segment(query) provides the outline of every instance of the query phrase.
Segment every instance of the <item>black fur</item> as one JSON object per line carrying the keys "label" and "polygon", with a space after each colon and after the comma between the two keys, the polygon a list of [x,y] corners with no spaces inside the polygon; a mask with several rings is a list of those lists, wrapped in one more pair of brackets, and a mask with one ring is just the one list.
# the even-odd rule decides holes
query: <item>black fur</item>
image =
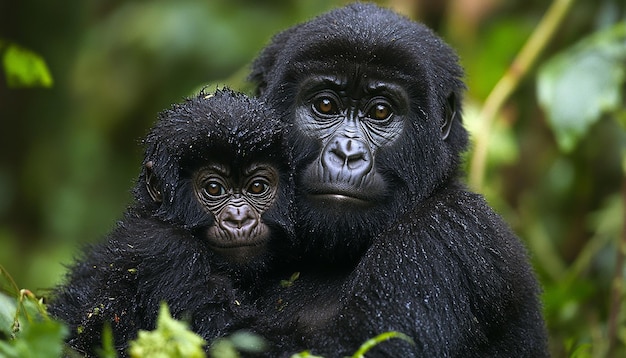
{"label": "black fur", "polygon": [[[296,174],[297,238],[302,260],[280,268],[276,277],[288,278],[292,272],[299,271],[301,276],[286,288],[271,284],[258,306],[266,311],[256,329],[274,342],[275,351],[268,356],[287,355],[307,348],[314,354],[332,357],[350,355],[366,340],[386,331],[399,331],[415,339],[415,346],[399,340],[385,342],[375,347],[371,357],[547,357],[546,336],[539,299],[540,290],[528,261],[525,248],[498,215],[488,206],[480,195],[469,192],[458,178],[462,152],[466,150],[468,139],[461,122],[462,72],[453,51],[427,28],[374,5],[353,4],[328,13],[277,35],[254,62],[251,78],[258,86],[258,92],[290,125],[295,122],[299,88],[304,78],[312,75],[347,76],[349,83],[365,77],[400,84],[408,94],[410,106],[401,138],[378,153],[375,163],[389,185],[388,196],[371,209],[341,212],[332,208],[314,208],[307,199],[300,179],[303,169],[318,155],[320,144],[295,128],[288,133],[288,140],[293,148]],[[441,136],[442,119],[448,116],[454,120],[448,136]]]}
{"label": "black fur", "polygon": [[[162,202],[154,201],[145,186],[149,175],[145,165],[134,189],[135,201],[104,242],[88,248],[81,259],[71,269],[65,283],[55,291],[49,310],[52,315],[68,323],[71,331],[69,345],[78,351],[91,356],[100,344],[103,326],[107,321],[111,326],[117,348],[123,356],[128,342],[135,337],[139,329],[154,329],[160,302],[166,302],[175,318],[188,320],[192,328],[210,343],[213,339],[250,323],[255,311],[248,299],[252,292],[253,283],[262,276],[272,262],[272,252],[280,252],[280,247],[288,244],[292,233],[289,207],[292,200],[288,153],[282,146],[283,125],[277,121],[275,115],[260,102],[229,90],[221,90],[210,96],[200,95],[161,113],[160,118],[145,140],[146,151],[144,165],[152,161],[152,180],[156,180],[161,188]],[[272,163],[280,173],[279,195],[273,205],[261,218],[271,228],[272,234],[268,253],[241,264],[232,263],[211,250],[199,233],[214,224],[214,217],[200,207],[192,192],[190,176],[191,172],[208,160],[227,160],[234,168],[256,160]]]}

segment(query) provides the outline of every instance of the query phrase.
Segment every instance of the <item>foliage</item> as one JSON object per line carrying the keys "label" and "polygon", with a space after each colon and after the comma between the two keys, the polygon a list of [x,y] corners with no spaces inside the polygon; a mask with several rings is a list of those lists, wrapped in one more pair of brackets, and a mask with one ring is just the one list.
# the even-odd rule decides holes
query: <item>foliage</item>
{"label": "foliage", "polygon": [[[62,354],[71,357],[80,355],[64,345],[64,340],[68,333],[68,329],[64,324],[49,317],[42,299],[25,289],[20,290],[17,299],[5,293],[11,290],[16,291],[17,287],[9,274],[0,266],[0,318],[0,356],[8,358],[37,357],[56,357]],[[156,329],[152,331],[140,330],[136,339],[129,342],[129,353],[132,358],[202,358],[206,357],[204,349],[206,342],[194,332],[190,331],[186,323],[173,319],[166,304],[162,303],[158,316]],[[262,338],[252,333],[241,331],[214,341],[209,349],[210,356],[217,358],[240,358],[241,352],[254,354],[266,350],[266,343]],[[397,338],[414,344],[411,338],[399,332],[390,331],[380,334],[365,342],[350,358],[364,358],[366,353],[376,345],[390,339]],[[117,358],[117,353],[114,348],[111,327],[107,325],[103,331],[103,348],[98,351],[99,358]],[[291,356],[295,358],[322,358],[305,351]]]}
{"label": "foliage", "polygon": [[22,47],[16,44],[7,42],[0,39],[0,53],[8,87],[12,88],[29,87],[43,87],[50,88],[53,84],[53,79],[47,66],[44,59],[38,54]]}
{"label": "foliage", "polygon": [[350,358],[363,358],[368,351],[378,344],[387,340],[395,338],[403,340],[410,343],[414,346],[414,341],[406,335],[399,332],[391,331],[389,332],[385,332],[377,336],[372,338],[364,343]]}
{"label": "foliage", "polygon": [[[487,143],[480,191],[528,245],[529,253],[544,288],[544,303],[553,357],[617,357],[626,354],[626,300],[623,293],[625,264],[620,261],[625,215],[624,209],[626,126],[623,47],[626,4],[623,0],[581,1],[451,1],[440,7],[429,1],[383,0],[379,1],[427,23],[457,49],[467,73],[464,118],[475,142]],[[36,56],[42,56],[54,77],[54,87],[41,91],[42,78],[18,89],[8,87],[10,69],[0,69],[0,121],[0,261],[25,287],[46,288],[62,280],[63,264],[71,261],[78,245],[96,240],[110,229],[130,199],[129,189],[138,172],[141,150],[137,143],[155,119],[155,114],[200,87],[223,85],[249,90],[244,81],[250,61],[275,32],[349,0],[301,1],[179,1],[91,2],[67,0],[61,8],[54,2],[28,0],[8,2],[0,13],[0,55],[4,67],[8,46],[18,46],[18,68],[38,68]],[[37,306],[11,284],[8,295],[0,295],[0,333],[2,349],[14,349],[25,332],[13,329],[29,324],[20,305]],[[487,134],[482,119],[489,92],[501,78],[516,76],[516,85],[502,100]],[[554,26],[553,36],[538,35],[537,27],[553,3],[572,6]],[[515,60],[529,38],[539,36],[545,44],[522,71]],[[13,326],[18,310],[21,316],[20,326]],[[59,337],[53,329],[46,329],[50,337]],[[35,73],[25,69],[25,78]],[[473,146],[467,158],[477,152]]]}
{"label": "foliage", "polygon": [[188,329],[187,325],[172,318],[167,305],[162,304],[159,313],[156,330],[152,331],[139,331],[137,339],[131,342],[129,352],[131,357],[136,358],[146,357],[165,358],[199,358],[205,356],[203,347],[206,343],[203,339]]}
{"label": "foliage", "polygon": [[236,358],[240,357],[240,352],[252,353],[263,352],[267,348],[265,340],[259,336],[250,332],[242,331],[238,331],[226,337],[218,339],[212,343],[209,352],[211,357],[230,358]]}
{"label": "foliage", "polygon": [[[25,289],[19,290],[4,268],[0,265],[0,356],[9,358],[34,357],[60,357],[63,350],[63,340],[68,334],[67,328],[62,324],[48,317],[42,299],[37,297],[30,291]],[[8,295],[3,292],[13,292],[15,298]]]}
{"label": "foliage", "polygon": [[574,147],[588,132],[590,127],[605,114],[624,110],[623,105],[624,96],[622,92],[626,78],[626,21],[584,39],[575,46],[561,53],[542,65],[538,78],[538,92],[539,102],[546,113],[550,124],[561,150],[568,152],[572,151]]}

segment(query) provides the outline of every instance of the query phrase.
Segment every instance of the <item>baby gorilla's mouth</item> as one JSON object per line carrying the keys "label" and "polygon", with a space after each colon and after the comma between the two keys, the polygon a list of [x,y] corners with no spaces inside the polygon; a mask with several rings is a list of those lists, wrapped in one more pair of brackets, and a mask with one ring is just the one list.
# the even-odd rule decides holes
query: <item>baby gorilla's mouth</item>
{"label": "baby gorilla's mouth", "polygon": [[269,237],[269,228],[265,225],[256,225],[251,230],[243,228],[239,229],[223,230],[217,225],[210,227],[207,231],[206,238],[210,247],[217,249],[235,249],[245,247],[254,247],[264,245]]}

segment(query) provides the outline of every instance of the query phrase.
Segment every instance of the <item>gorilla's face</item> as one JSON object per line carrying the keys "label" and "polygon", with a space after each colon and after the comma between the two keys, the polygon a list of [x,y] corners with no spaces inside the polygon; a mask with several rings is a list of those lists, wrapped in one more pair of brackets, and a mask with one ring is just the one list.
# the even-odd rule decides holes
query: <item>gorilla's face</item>
{"label": "gorilla's face", "polygon": [[277,195],[279,178],[278,171],[272,164],[262,163],[255,163],[237,168],[217,162],[206,165],[193,173],[192,182],[195,196],[202,208],[213,216],[214,224],[207,228],[204,237],[213,250],[220,253],[236,262],[244,262],[263,253],[270,235],[270,229],[261,218],[274,203]]}
{"label": "gorilla's face", "polygon": [[373,239],[409,209],[428,197],[456,175],[459,155],[467,144],[467,135],[460,123],[460,97],[463,87],[462,74],[453,51],[438,39],[425,27],[372,6],[355,5],[292,28],[276,36],[255,62],[251,78],[259,85],[258,91],[262,99],[271,105],[289,125],[286,136],[292,150],[296,185],[296,235],[304,249],[338,261],[361,255]]}
{"label": "gorilla's face", "polygon": [[356,210],[375,206],[385,199],[389,184],[381,173],[377,164],[378,152],[390,146],[400,138],[405,126],[405,116],[408,111],[408,96],[403,87],[395,83],[363,76],[359,79],[337,76],[313,75],[301,81],[296,99],[294,127],[304,136],[316,142],[318,150],[316,157],[300,172],[299,184],[312,204],[340,207],[345,210]]}
{"label": "gorilla's face", "polygon": [[227,90],[210,95],[201,94],[164,112],[146,140],[147,147],[144,171],[135,189],[138,199],[149,215],[190,232],[212,252],[225,259],[224,263],[252,272],[255,268],[268,262],[275,247],[286,245],[293,229],[290,213],[292,202],[292,176],[289,168],[290,158],[283,142],[284,125],[276,114],[260,100]]}

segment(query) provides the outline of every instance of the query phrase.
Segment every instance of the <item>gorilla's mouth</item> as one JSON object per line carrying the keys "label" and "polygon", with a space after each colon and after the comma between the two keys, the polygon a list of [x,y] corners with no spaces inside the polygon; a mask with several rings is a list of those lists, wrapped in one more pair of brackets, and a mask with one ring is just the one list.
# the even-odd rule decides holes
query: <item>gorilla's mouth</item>
{"label": "gorilla's mouth", "polygon": [[367,205],[369,202],[360,198],[355,197],[347,195],[339,194],[336,193],[332,194],[316,194],[311,196],[316,200],[323,201],[328,201],[342,203],[350,204]]}
{"label": "gorilla's mouth", "polygon": [[[332,182],[322,179],[315,178],[304,182],[305,193],[311,200],[331,204],[343,204],[363,206],[371,206],[383,199],[382,195],[383,191],[381,185],[377,185],[379,177],[375,175],[370,175],[363,178],[361,182],[355,183],[343,181],[336,181]],[[310,177],[305,179],[311,179]]]}
{"label": "gorilla's mouth", "polygon": [[258,247],[264,245],[268,241],[269,235],[267,226],[263,225],[257,225],[251,230],[236,229],[226,230],[221,229],[220,225],[216,225],[209,228],[206,236],[208,244],[211,248],[218,250],[234,250],[253,247]]}
{"label": "gorilla's mouth", "polygon": [[300,183],[300,188],[308,199],[313,203],[323,205],[335,205],[361,208],[369,206],[375,206],[379,201],[383,199],[386,187],[382,178],[379,174],[374,171],[370,171],[358,173],[352,171],[344,170],[331,172],[319,162],[310,164],[303,174]]}
{"label": "gorilla's mouth", "polygon": [[313,201],[322,205],[327,204],[337,204],[361,206],[369,206],[373,204],[369,197],[365,196],[359,191],[353,188],[348,188],[338,185],[325,185],[310,189],[307,196]]}

